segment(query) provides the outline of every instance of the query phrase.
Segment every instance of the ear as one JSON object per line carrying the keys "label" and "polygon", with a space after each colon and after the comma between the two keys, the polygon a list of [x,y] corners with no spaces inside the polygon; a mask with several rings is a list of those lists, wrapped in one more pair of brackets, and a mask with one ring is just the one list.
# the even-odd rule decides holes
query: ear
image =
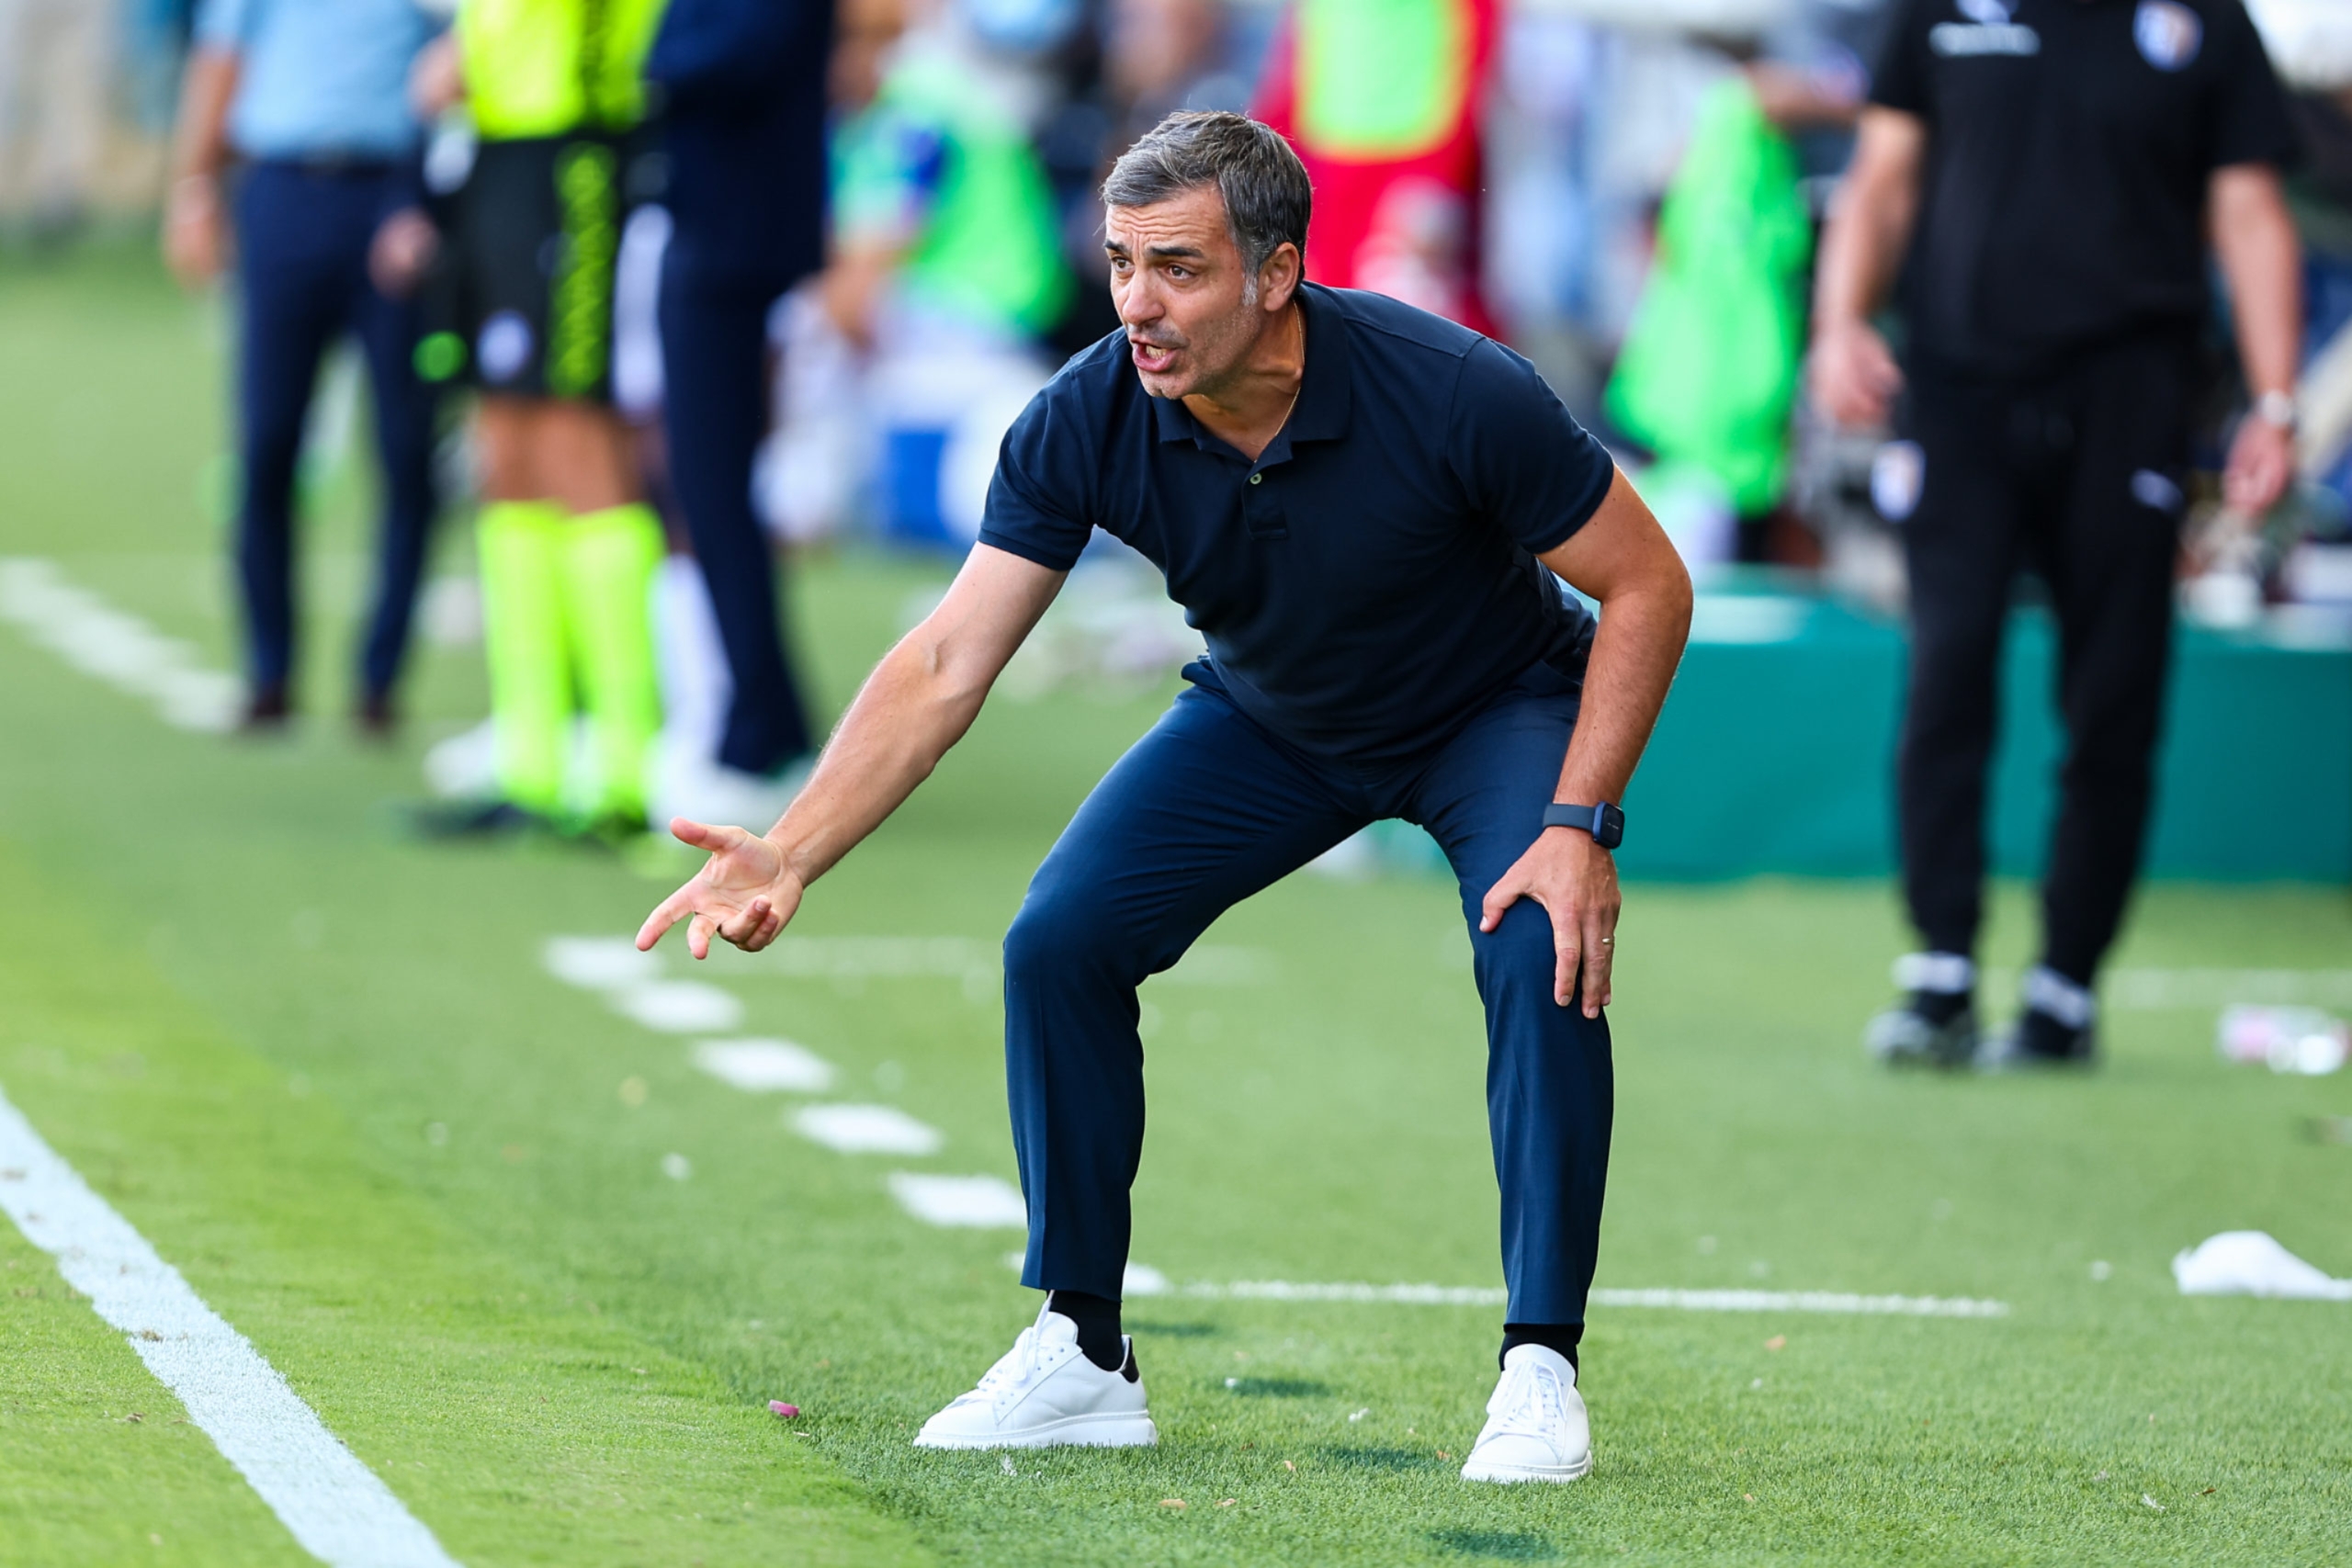
{"label": "ear", "polygon": [[1278,312],[1291,301],[1303,279],[1303,257],[1297,246],[1285,241],[1261,265],[1258,275],[1260,308],[1270,314]]}

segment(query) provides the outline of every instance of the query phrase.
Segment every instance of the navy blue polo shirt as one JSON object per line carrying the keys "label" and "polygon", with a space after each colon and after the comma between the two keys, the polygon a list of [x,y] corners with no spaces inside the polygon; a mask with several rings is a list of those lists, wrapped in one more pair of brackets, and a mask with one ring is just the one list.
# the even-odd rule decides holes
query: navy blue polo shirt
{"label": "navy blue polo shirt", "polygon": [[1216,677],[1243,710],[1297,748],[1328,760],[1395,761],[1433,746],[1540,662],[1580,680],[1593,620],[1534,558],[1568,539],[1599,508],[1614,476],[1611,460],[1521,356],[1465,328],[1381,295],[1305,286],[1306,364],[1299,399],[1286,424],[1254,465],[1200,424],[1180,401],[1153,399],[1142,387],[1121,333],[1075,356],[1021,414],[1003,442],[979,540],[1058,571],[1071,568],[1097,525],[1136,548],[1163,570],[1170,593],[1204,637]]}

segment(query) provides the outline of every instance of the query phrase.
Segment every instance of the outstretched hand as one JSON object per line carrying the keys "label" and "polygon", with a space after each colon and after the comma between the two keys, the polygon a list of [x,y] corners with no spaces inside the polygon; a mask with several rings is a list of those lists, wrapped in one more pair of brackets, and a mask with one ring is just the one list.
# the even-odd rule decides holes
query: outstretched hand
{"label": "outstretched hand", "polygon": [[1584,833],[1563,828],[1545,829],[1487,895],[1482,905],[1480,931],[1489,933],[1497,930],[1509,908],[1521,898],[1532,899],[1548,912],[1554,931],[1555,955],[1555,1000],[1562,1008],[1572,1004],[1581,973],[1583,1015],[1595,1020],[1611,1001],[1613,940],[1622,901],[1612,856]]}
{"label": "outstretched hand", "polygon": [[690,919],[686,943],[695,960],[707,958],[714,933],[748,953],[767,947],[793,916],[805,891],[800,879],[787,866],[783,852],[769,840],[739,827],[705,825],[677,817],[669,829],[681,842],[710,852],[710,859],[697,874],[653,910],[637,934],[636,946],[648,951],[680,919]]}

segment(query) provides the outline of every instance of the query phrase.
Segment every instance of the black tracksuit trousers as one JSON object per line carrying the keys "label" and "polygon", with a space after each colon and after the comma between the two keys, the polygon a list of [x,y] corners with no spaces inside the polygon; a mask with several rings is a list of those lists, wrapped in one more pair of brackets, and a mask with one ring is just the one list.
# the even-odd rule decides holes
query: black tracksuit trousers
{"label": "black tracksuit trousers", "polygon": [[1907,423],[1924,460],[1917,509],[1902,525],[1910,579],[1913,642],[1899,763],[1899,812],[1905,891],[1911,915],[1928,950],[1973,955],[1982,919],[1987,771],[1996,733],[2001,642],[2017,574],[2030,569],[2048,584],[2061,640],[2057,692],[2067,739],[2059,807],[2043,887],[2044,964],[2087,987],[2120,925],[2143,849],[2169,649],[2173,584],[2196,367],[2194,342],[2166,333],[2142,336],[2079,354],[2052,374],[2025,380],[1982,380],[1912,370]]}

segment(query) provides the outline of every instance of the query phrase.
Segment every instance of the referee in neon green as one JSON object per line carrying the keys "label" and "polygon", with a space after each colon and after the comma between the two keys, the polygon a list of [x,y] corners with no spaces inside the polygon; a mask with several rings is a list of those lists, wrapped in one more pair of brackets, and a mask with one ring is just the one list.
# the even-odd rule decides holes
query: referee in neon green
{"label": "referee in neon green", "polygon": [[[644,758],[661,718],[649,614],[650,581],[663,550],[660,524],[643,498],[634,438],[610,406],[613,283],[630,170],[640,157],[645,107],[640,68],[662,14],[662,0],[461,0],[450,39],[419,64],[417,96],[430,109],[463,101],[479,137],[470,171],[442,200],[446,233],[430,286],[441,325],[419,344],[420,367],[434,379],[468,378],[481,392],[477,419],[484,501],[478,529],[496,750],[497,797],[446,818],[445,828],[477,832],[547,824],[594,831],[634,831],[644,823]],[[593,777],[568,800],[564,767],[575,688],[591,721]]]}

